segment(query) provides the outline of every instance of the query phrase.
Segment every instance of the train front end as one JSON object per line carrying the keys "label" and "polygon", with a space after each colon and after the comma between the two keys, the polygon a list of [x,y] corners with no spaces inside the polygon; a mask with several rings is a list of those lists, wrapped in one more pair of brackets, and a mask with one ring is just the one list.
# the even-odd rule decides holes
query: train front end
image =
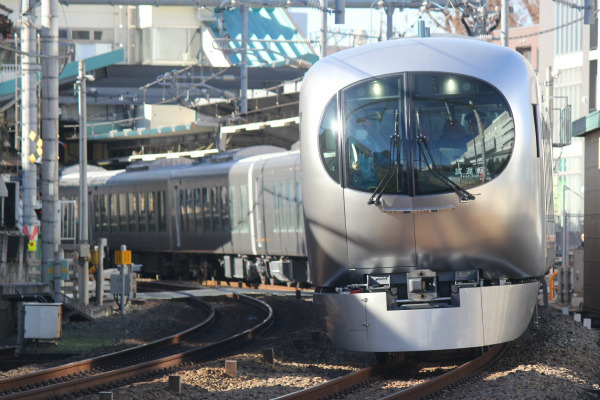
{"label": "train front end", "polygon": [[528,325],[538,297],[539,279],[546,273],[553,255],[552,230],[546,215],[553,212],[550,143],[539,113],[537,82],[528,62],[512,50],[475,40],[455,38],[400,39],[352,49],[325,58],[310,69],[304,81],[300,97],[302,190],[307,245],[317,311],[325,321],[328,334],[335,343],[350,350],[377,352],[435,350],[484,346],[509,341],[521,335]]}

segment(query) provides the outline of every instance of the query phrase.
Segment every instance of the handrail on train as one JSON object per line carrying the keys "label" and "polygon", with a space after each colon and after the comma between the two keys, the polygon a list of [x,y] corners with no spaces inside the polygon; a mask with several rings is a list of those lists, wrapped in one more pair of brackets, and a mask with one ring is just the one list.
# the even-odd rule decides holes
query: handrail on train
{"label": "handrail on train", "polygon": [[552,274],[551,275],[549,279],[549,285],[548,289],[549,293],[549,301],[553,301],[554,295],[554,290],[558,290],[558,286],[554,286],[554,278],[558,275],[558,271],[557,271]]}

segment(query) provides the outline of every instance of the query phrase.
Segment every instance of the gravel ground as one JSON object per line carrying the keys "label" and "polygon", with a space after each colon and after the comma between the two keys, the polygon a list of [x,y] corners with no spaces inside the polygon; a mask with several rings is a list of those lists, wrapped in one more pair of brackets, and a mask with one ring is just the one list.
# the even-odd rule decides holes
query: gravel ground
{"label": "gravel ground", "polygon": [[[28,365],[24,367],[7,371],[0,371],[0,378],[23,374],[63,363],[92,357],[137,346],[164,337],[178,333],[200,322],[206,317],[206,313],[198,308],[183,301],[136,301],[128,307],[126,315],[116,314],[91,321],[77,322],[71,322],[63,320],[61,339],[55,342],[43,343],[25,346],[24,353],[33,354],[54,353],[77,354],[60,362]],[[14,345],[16,341],[15,334],[0,345]]]}
{"label": "gravel ground", "polygon": [[[225,359],[186,367],[175,374],[182,376],[182,394],[169,392],[166,376],[113,389],[114,399],[269,399],[326,381],[370,365],[375,361],[371,354],[344,351],[332,345],[324,335],[320,334],[318,340],[313,339],[312,332],[321,328],[312,315],[312,304],[309,300],[280,296],[266,296],[265,300],[274,308],[277,321],[269,335],[241,353],[225,358],[237,361],[237,377],[226,376],[224,369]],[[590,330],[554,309],[540,308],[539,326],[531,326],[522,337],[513,342],[501,361],[487,370],[461,384],[433,397],[447,399],[489,398],[496,399],[583,399],[600,397],[600,333],[596,330]],[[373,382],[343,398],[364,400],[380,398],[410,384],[415,384],[432,373],[424,369],[421,376],[404,372],[385,380]],[[144,311],[139,311],[119,319],[119,327],[113,326],[112,317],[90,323],[78,323],[77,332],[92,332],[105,329],[119,331],[129,329],[133,337]],[[142,320],[155,321],[156,311],[170,303],[144,305],[152,308]],[[261,351],[266,348],[273,348],[276,362],[272,365],[263,360]],[[140,339],[151,330],[147,326],[140,331]],[[98,399],[98,395],[86,395],[85,399]],[[78,324],[93,326],[88,330]],[[65,334],[71,328],[66,325]],[[169,314],[176,320],[174,312]]]}

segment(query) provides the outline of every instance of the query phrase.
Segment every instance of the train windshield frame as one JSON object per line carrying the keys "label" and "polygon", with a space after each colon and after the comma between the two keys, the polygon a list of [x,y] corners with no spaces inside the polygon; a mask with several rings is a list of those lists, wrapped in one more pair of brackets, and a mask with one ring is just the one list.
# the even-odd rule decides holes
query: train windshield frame
{"label": "train windshield frame", "polygon": [[[496,178],[506,167],[514,150],[515,128],[513,114],[507,100],[497,88],[482,80],[458,74],[439,72],[408,72],[371,78],[346,87],[330,101],[323,117],[323,123],[339,118],[335,131],[341,132],[339,150],[337,146],[319,146],[322,154],[334,152],[342,174],[332,168],[331,159],[326,167],[333,179],[347,188],[372,193],[380,186],[383,193],[415,196],[450,192],[479,186]],[[391,140],[394,136],[400,140]]]}

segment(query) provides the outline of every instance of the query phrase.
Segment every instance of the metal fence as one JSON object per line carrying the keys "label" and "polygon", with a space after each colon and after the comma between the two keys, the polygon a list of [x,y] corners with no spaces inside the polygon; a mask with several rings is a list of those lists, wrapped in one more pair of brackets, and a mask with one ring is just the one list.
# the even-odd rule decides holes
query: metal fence
{"label": "metal fence", "polygon": [[[572,257],[572,250],[582,247],[583,243],[584,223],[584,214],[566,214],[566,217],[557,216],[555,221],[556,231],[556,249],[557,263],[561,264],[564,246],[566,248],[569,259]],[[562,228],[565,224],[566,229]],[[570,261],[565,264],[569,265]]]}

